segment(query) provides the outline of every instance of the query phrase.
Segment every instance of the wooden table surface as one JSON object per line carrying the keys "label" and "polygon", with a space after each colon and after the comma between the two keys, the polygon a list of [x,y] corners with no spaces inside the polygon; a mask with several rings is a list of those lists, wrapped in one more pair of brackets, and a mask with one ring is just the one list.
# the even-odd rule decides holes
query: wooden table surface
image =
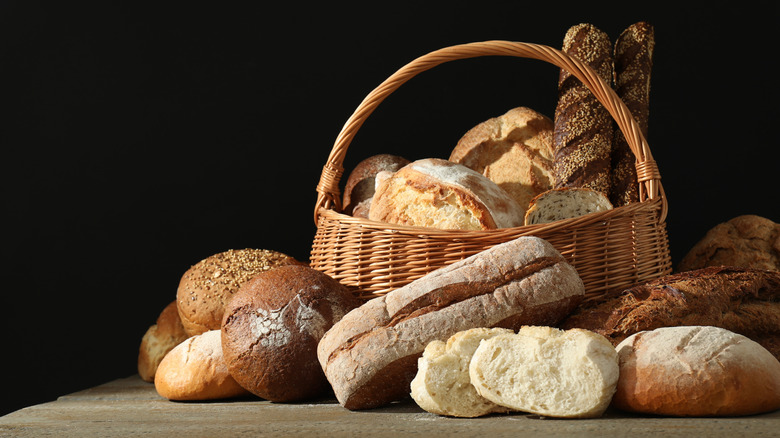
{"label": "wooden table surface", "polygon": [[0,436],[19,437],[142,437],[297,436],[348,436],[395,437],[411,435],[426,436],[488,437],[509,436],[567,436],[600,437],[615,436],[635,438],[650,436],[729,437],[780,436],[780,411],[755,416],[731,418],[667,418],[629,415],[610,410],[602,418],[570,420],[542,418],[524,414],[502,414],[473,419],[450,418],[427,413],[411,401],[394,404],[385,408],[363,411],[350,411],[341,407],[335,400],[286,404],[273,403],[254,398],[213,402],[172,402],[160,397],[152,384],[143,381],[136,375],[61,397],[55,401],[28,407],[0,417]]}

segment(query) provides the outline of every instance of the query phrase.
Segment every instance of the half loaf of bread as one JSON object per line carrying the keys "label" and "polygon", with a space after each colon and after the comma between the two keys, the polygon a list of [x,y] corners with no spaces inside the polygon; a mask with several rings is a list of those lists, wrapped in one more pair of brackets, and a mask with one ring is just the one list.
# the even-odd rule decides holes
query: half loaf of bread
{"label": "half loaf of bread", "polygon": [[540,224],[582,216],[587,214],[611,210],[613,206],[605,194],[599,191],[586,188],[572,188],[565,187],[549,190],[540,194],[531,200],[529,207],[525,214],[524,221],[525,225]]}

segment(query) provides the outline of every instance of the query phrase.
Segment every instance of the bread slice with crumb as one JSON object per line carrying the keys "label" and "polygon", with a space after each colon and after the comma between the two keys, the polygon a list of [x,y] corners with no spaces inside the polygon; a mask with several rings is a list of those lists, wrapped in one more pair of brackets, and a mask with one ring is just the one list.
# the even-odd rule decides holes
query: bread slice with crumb
{"label": "bread slice with crumb", "polygon": [[582,216],[586,214],[611,210],[613,206],[605,194],[599,191],[585,188],[573,188],[557,188],[546,191],[533,198],[524,217],[524,225],[541,224]]}

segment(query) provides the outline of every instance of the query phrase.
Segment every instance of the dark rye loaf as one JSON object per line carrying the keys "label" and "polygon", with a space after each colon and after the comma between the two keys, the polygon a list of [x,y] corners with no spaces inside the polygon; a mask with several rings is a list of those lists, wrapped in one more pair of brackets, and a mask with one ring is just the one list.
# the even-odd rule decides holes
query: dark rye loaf
{"label": "dark rye loaf", "polygon": [[780,360],[780,272],[754,269],[718,266],[673,274],[628,289],[621,293],[607,294],[599,299],[585,302],[559,325],[563,329],[578,328],[588,329],[603,335],[615,345],[634,333],[663,327],[686,326],[715,326],[743,335],[760,344]]}
{"label": "dark rye loaf", "polygon": [[388,294],[371,300],[346,315],[327,332],[318,345],[318,359],[340,403],[347,409],[365,409],[377,407],[409,397],[411,383],[417,372],[417,362],[428,343],[435,340],[445,341],[457,332],[478,327],[503,327],[517,330],[523,325],[552,325],[561,320],[581,302],[584,296],[584,286],[576,271],[551,244],[537,237],[520,237],[439,269]]}

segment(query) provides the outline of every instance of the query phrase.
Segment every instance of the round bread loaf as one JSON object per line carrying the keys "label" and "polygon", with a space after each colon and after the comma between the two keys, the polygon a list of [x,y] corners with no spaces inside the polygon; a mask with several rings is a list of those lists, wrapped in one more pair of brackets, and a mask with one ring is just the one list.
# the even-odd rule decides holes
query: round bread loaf
{"label": "round bread loaf", "polygon": [[780,362],[766,349],[748,338],[724,329],[710,326],[679,326],[661,328],[637,333],[627,338],[617,346],[620,374],[613,402],[616,408],[632,412],[673,416],[730,416],[758,414],[780,409]]}
{"label": "round bread loaf", "polygon": [[219,330],[213,330],[189,338],[174,348],[164,357],[159,366],[154,381],[157,392],[163,397],[173,400],[183,401],[188,400],[206,400],[230,398],[250,394],[233,379],[224,363]]}
{"label": "round bread loaf", "polygon": [[276,402],[288,402],[314,398],[325,394],[330,388],[317,359],[316,351],[318,343],[327,330],[347,313],[361,303],[346,287],[325,274],[305,266],[290,265],[281,267],[262,273],[243,285],[227,306],[222,325],[222,340],[226,363],[231,374],[243,387],[259,397]]}
{"label": "round bread loaf", "polygon": [[345,186],[343,200],[344,214],[367,218],[371,200],[375,192],[375,179],[377,174],[384,171],[393,173],[410,162],[409,160],[400,156],[388,154],[378,154],[365,159],[357,164],[349,175]]}
{"label": "round bread loaf", "polygon": [[238,250],[230,250],[213,255],[194,265],[183,274],[177,292],[177,306],[179,315],[186,332],[190,336],[213,330],[220,329],[225,306],[241,285],[259,273],[281,266],[293,264],[301,265],[302,263],[287,255],[276,251],[259,249],[242,249]]}
{"label": "round bread loaf", "polygon": [[176,346],[188,338],[178,314],[177,305],[175,300],[165,307],[158,317],[155,324],[149,327],[143,337],[139,348],[139,352],[137,364],[138,373],[142,380],[149,382],[153,382],[157,368],[165,355]]}
{"label": "round bread loaf", "polygon": [[371,220],[414,226],[458,230],[482,230],[520,226],[523,222],[524,211],[512,197],[495,183],[479,173],[463,165],[436,158],[428,158],[415,161],[397,171],[378,186],[371,205],[369,216]]}
{"label": "round bread loaf", "polygon": [[519,107],[510,110],[502,115],[483,122],[470,129],[459,141],[451,153],[449,161],[462,164],[484,175],[512,196],[521,207],[525,209],[533,197],[552,187],[553,133],[554,124],[550,118],[527,107]]}
{"label": "round bread loaf", "polygon": [[717,265],[780,271],[780,224],[776,223],[769,219],[755,215],[742,215],[717,225],[708,231],[702,239],[694,245],[681,261],[678,267],[678,271],[688,271]]}

